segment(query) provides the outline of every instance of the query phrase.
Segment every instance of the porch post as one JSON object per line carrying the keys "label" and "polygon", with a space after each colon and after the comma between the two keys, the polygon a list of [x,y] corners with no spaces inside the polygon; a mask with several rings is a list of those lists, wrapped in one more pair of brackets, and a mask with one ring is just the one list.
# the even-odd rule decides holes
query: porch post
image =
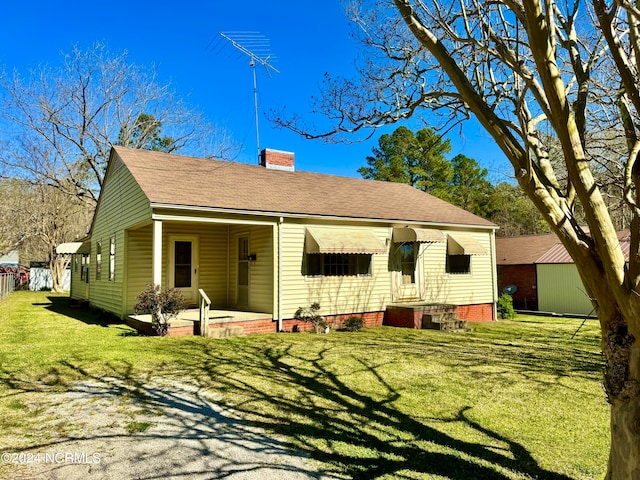
{"label": "porch post", "polygon": [[153,238],[152,263],[153,285],[162,287],[162,253],[163,249],[162,240],[162,229],[163,225],[161,220],[153,220]]}
{"label": "porch post", "polygon": [[277,242],[278,246],[277,257],[278,257],[277,264],[277,317],[278,323],[277,328],[279,333],[283,331],[283,313],[282,308],[283,294],[282,296],[283,288],[283,247],[282,243],[283,239],[283,226],[284,218],[280,216],[277,226],[277,234],[278,238]]}
{"label": "porch post", "polygon": [[490,248],[492,275],[492,282],[493,304],[493,320],[496,321],[498,320],[497,313],[497,303],[500,292],[498,291],[497,280],[498,282],[497,269],[497,260],[495,242],[496,234],[496,230],[492,228],[490,235]]}

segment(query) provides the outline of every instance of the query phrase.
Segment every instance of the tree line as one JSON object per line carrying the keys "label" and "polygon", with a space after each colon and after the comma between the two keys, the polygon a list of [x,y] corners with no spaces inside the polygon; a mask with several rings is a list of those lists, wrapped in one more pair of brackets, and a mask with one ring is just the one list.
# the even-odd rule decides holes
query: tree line
{"label": "tree line", "polygon": [[378,146],[372,149],[372,154],[366,158],[366,164],[357,171],[366,179],[404,183],[444,200],[491,221],[501,226],[496,235],[507,236],[548,233],[550,229],[540,214],[517,186],[506,181],[493,185],[488,178],[488,170],[481,167],[475,159],[459,154],[450,159],[446,157],[451,150],[451,141],[440,136],[434,129],[424,128],[414,132],[402,125],[389,134],[382,134],[378,141]]}

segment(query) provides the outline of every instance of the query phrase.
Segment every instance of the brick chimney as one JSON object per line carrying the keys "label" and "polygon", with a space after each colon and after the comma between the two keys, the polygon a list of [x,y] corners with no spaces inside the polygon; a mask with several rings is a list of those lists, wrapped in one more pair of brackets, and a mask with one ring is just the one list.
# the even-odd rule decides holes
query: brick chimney
{"label": "brick chimney", "polygon": [[294,162],[294,153],[284,151],[269,149],[264,149],[260,152],[259,159],[260,165],[266,168],[271,169],[289,171],[295,171]]}

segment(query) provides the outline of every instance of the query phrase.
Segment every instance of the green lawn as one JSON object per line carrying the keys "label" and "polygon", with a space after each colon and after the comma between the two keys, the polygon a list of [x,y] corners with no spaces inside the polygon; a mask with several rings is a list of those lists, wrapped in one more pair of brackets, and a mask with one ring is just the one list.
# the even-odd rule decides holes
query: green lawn
{"label": "green lawn", "polygon": [[555,479],[604,477],[608,445],[608,409],[600,381],[602,364],[597,323],[590,319],[572,340],[582,320],[520,316],[517,320],[474,325],[470,333],[449,333],[380,327],[355,333],[333,332],[326,336],[308,333],[259,335],[223,340],[209,340],[196,337],[168,338],[142,337],[126,326],[68,306],[68,299],[45,293],[15,292],[0,304],[0,452],[36,448],[45,442],[48,434],[40,428],[44,419],[37,403],[50,392],[71,388],[76,380],[99,377],[116,377],[144,385],[145,379],[158,376],[173,377],[216,391],[221,403],[230,406],[255,423],[288,438],[291,444],[323,463],[326,469],[355,478]]}

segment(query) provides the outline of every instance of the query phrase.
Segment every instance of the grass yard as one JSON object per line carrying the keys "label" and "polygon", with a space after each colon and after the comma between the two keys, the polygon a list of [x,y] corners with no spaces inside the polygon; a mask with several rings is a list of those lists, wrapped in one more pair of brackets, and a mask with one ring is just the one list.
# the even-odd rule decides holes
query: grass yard
{"label": "grass yard", "polygon": [[602,362],[599,350],[599,330],[595,321],[589,320],[572,340],[582,320],[520,316],[517,320],[473,325],[473,333],[449,333],[380,327],[355,333],[333,332],[326,336],[307,333],[259,335],[222,340],[193,337],[171,338],[141,337],[125,325],[102,320],[93,313],[69,308],[66,298],[38,292],[16,292],[0,303],[0,452],[33,449],[45,444],[52,433],[41,427],[48,420],[39,405],[50,393],[72,388],[75,381],[93,378],[120,378],[144,388],[145,380],[156,377],[175,378],[215,392],[220,404],[231,407],[256,424],[285,437],[296,448],[319,460],[327,471],[361,479],[588,479],[604,477],[607,457],[609,412],[600,382]]}

